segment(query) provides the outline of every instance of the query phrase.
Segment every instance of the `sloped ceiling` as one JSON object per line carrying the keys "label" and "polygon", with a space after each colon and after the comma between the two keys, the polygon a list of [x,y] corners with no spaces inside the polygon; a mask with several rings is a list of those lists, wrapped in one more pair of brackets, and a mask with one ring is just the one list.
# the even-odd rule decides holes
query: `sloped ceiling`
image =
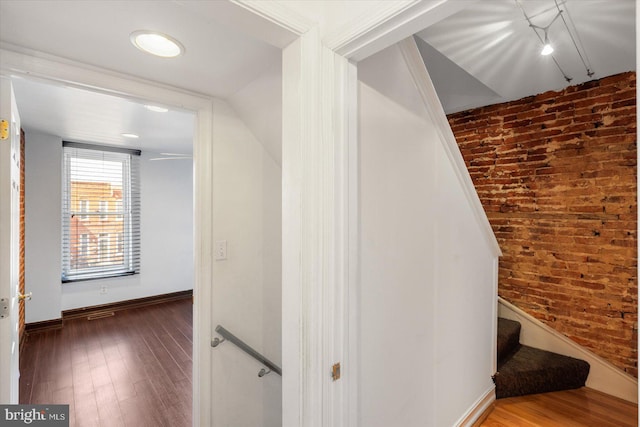
{"label": "sloped ceiling", "polygon": [[281,141],[282,137],[282,72],[281,63],[266,69],[261,76],[228,98],[228,101],[254,135],[273,159],[277,165],[281,167],[282,159]]}
{"label": "sloped ceiling", "polygon": [[[467,8],[418,33],[422,54],[447,113],[484,105],[512,100],[627,71],[635,70],[635,0],[483,0],[470,3]],[[548,29],[548,38],[556,50],[549,56],[540,55],[542,44],[524,16],[525,12],[535,26],[546,27],[560,11],[564,12]],[[583,60],[594,73],[592,77],[588,76]],[[579,55],[573,41],[581,48]],[[569,83],[564,76],[571,78]]]}

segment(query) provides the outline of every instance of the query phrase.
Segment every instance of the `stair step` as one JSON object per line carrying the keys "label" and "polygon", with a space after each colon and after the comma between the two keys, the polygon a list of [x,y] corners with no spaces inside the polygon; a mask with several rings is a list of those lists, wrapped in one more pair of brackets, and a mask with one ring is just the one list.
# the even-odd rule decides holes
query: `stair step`
{"label": "stair step", "polygon": [[504,358],[517,349],[519,345],[519,340],[521,328],[521,324],[519,322],[503,318],[498,318],[497,350],[497,356],[498,364]]}
{"label": "stair step", "polygon": [[498,364],[498,372],[494,379],[496,386],[496,398],[502,398],[572,389],[584,387],[591,366],[585,361],[534,348],[526,346],[521,346]]}

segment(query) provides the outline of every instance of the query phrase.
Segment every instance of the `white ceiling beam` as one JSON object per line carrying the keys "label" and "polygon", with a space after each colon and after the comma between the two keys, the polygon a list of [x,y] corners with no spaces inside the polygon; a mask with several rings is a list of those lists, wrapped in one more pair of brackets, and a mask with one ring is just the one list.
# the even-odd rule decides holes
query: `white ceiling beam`
{"label": "white ceiling beam", "polygon": [[350,22],[341,29],[330,34],[324,38],[326,45],[336,53],[353,61],[359,61],[420,31],[472,5],[478,0],[461,1],[445,0],[403,0],[405,1],[384,2],[364,19],[360,18],[355,21]]}

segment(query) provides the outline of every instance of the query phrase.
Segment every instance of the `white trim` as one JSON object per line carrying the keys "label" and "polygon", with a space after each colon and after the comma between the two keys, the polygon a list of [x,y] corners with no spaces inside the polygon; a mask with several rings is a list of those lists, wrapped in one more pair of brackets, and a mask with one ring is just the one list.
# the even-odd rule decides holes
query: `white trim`
{"label": "white trim", "polygon": [[[491,369],[490,371],[493,376],[497,371],[497,339],[498,317],[498,300],[496,299],[492,305],[491,312],[494,313],[492,317],[492,347]],[[493,295],[498,295],[499,269],[499,261],[498,257],[495,257],[493,265]]]}
{"label": "white trim", "polygon": [[194,139],[194,198],[195,202],[194,235],[194,256],[195,264],[194,287],[193,375],[193,425],[210,425],[211,377],[210,372],[211,296],[212,238],[213,234],[212,219],[212,110],[212,99],[207,97],[167,86],[149,82],[126,75],[107,71],[76,62],[41,53],[35,56],[0,48],[0,70],[2,74],[42,79],[47,81],[116,95],[130,99],[156,102],[165,105],[177,106],[197,113],[196,133]]}
{"label": "white trim", "polygon": [[[275,1],[253,0],[230,0],[231,3],[241,7],[264,20],[269,22],[284,30],[291,35],[300,36],[316,26],[317,24],[296,13],[289,8],[280,4]],[[260,38],[265,39],[268,34],[262,33]],[[283,48],[287,45],[280,45],[279,48]]]}
{"label": "white trim", "polygon": [[525,345],[584,360],[590,364],[590,371],[586,386],[605,393],[634,403],[638,403],[638,380],[604,359],[588,350],[552,328],[500,297],[499,298],[499,316],[520,322],[521,328],[520,342]]}
{"label": "white trim", "polygon": [[327,189],[327,204],[334,207],[327,211],[332,213],[329,220],[332,224],[327,256],[331,265],[324,311],[329,321],[326,331],[326,359],[329,364],[341,362],[341,381],[327,381],[326,387],[328,406],[325,410],[326,415],[324,425],[331,427],[349,426],[349,413],[355,411],[350,400],[350,386],[357,382],[356,373],[356,358],[351,354],[350,339],[350,314],[353,307],[349,291],[354,283],[357,266],[357,225],[358,221],[357,212],[357,170],[357,127],[358,123],[357,108],[357,67],[346,59],[323,47],[323,94],[333,97],[322,104],[327,127],[334,129],[330,141],[323,142],[328,150],[327,158],[333,169],[333,185]]}
{"label": "white trim", "polygon": [[194,268],[193,355],[193,426],[204,426],[211,425],[211,398],[212,394],[211,353],[210,341],[212,336],[211,307],[212,302],[213,262],[213,146],[213,101],[209,101],[207,105],[198,109],[194,145]]}
{"label": "white trim", "polygon": [[357,21],[350,21],[339,30],[325,37],[325,42],[327,46],[338,54],[354,61],[359,61],[418,32],[467,7],[476,0],[459,1],[441,0],[402,0],[400,1],[382,1],[378,3],[377,7],[373,7],[367,17],[358,17]]}
{"label": "white trim", "polygon": [[343,401],[345,405],[343,417],[346,417],[345,426],[358,426],[358,396],[359,372],[357,364],[359,360],[358,330],[360,330],[359,321],[360,305],[360,251],[359,242],[360,228],[359,205],[359,158],[358,109],[358,86],[357,67],[350,63],[348,73],[347,82],[346,105],[348,117],[347,129],[348,159],[347,171],[348,198],[348,245],[347,262],[348,286],[345,291],[347,300],[346,309],[344,346],[345,350],[344,360],[346,369],[344,374],[347,385],[347,394]]}
{"label": "white trim", "polygon": [[56,83],[140,101],[166,102],[173,106],[195,111],[207,107],[209,96],[154,82],[70,60],[45,53],[18,47],[4,43],[0,43],[0,68],[5,74],[34,79],[40,79],[50,83]]}
{"label": "white trim", "polygon": [[496,400],[495,386],[491,386],[463,415],[454,425],[457,427],[471,427],[490,407]]}
{"label": "white trim", "polygon": [[478,225],[482,231],[486,241],[495,256],[501,256],[502,253],[489,221],[474,186],[461,153],[447,119],[418,48],[413,37],[409,37],[398,44],[422,99],[425,105],[431,120],[435,125],[444,149],[454,169],[469,204],[472,209]]}
{"label": "white trim", "polygon": [[[283,395],[283,426],[317,426],[338,427],[347,424],[348,379],[352,369],[348,357],[349,282],[354,266],[350,264],[350,241],[353,237],[350,229],[353,219],[349,210],[355,195],[349,185],[352,178],[350,167],[356,123],[355,99],[346,99],[355,94],[357,84],[355,66],[322,45],[318,29],[311,29],[283,51],[283,116],[287,118],[283,123],[283,286]],[[334,382],[330,376],[332,364],[341,362],[343,379]]]}
{"label": "white trim", "polygon": [[307,96],[306,85],[300,84],[303,80],[302,60],[303,40],[299,39],[283,50],[283,88],[282,167],[282,343],[283,350],[282,357],[283,377],[282,375],[283,426],[291,427],[307,425],[302,422],[306,406],[305,385],[303,381],[302,374],[309,350],[302,348],[307,335],[303,330],[307,325],[303,304],[304,269],[302,255],[302,239],[304,220],[302,219],[303,189],[302,176],[304,167],[301,163],[302,147],[297,141],[303,140],[302,129],[303,114],[298,107],[298,99]]}

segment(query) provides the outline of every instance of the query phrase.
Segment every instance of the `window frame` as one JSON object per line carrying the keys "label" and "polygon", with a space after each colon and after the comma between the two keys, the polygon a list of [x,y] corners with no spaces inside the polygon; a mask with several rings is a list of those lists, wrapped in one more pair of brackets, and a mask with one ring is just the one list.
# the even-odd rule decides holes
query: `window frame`
{"label": "window frame", "polygon": [[[140,150],[132,150],[113,147],[63,141],[62,208],[62,255],[61,278],[62,283],[100,279],[138,274],[140,270],[140,187],[139,182],[140,168],[139,164]],[[84,210],[84,198],[74,205],[72,197],[72,178],[71,164],[73,158],[119,162],[122,166],[121,211],[104,212],[106,206],[110,206],[109,201],[96,199],[88,202],[98,203],[98,210],[94,212]],[[123,233],[123,254],[113,252],[114,259],[121,258],[122,262],[110,265],[95,265],[90,267],[72,266],[74,247],[76,260],[81,249],[80,244],[81,236],[87,236],[86,232],[78,233],[77,228],[73,231],[72,219],[76,214],[80,223],[89,224],[93,218],[102,223],[110,220],[122,223],[122,228],[115,231],[104,230],[91,233],[95,237],[88,239],[87,257],[96,264],[102,264],[104,257],[102,250],[105,239],[109,246],[118,239],[118,234]],[[96,240],[96,255],[92,254],[91,240]],[[74,206],[79,210],[74,211]]]}

